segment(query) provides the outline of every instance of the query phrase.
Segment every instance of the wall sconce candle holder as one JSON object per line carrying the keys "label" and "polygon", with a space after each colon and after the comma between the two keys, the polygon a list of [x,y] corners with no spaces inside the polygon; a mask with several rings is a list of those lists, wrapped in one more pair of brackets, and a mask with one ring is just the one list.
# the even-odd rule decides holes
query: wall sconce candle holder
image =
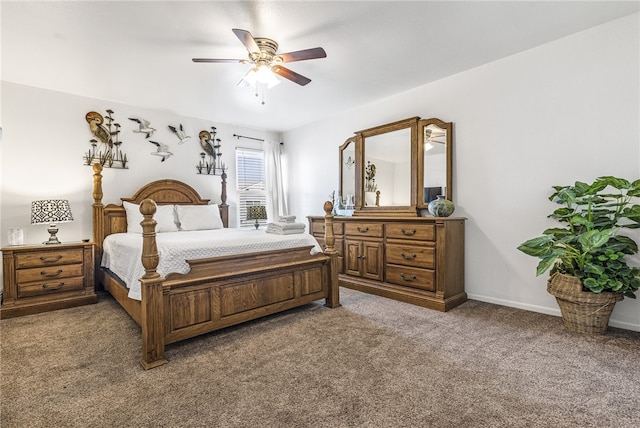
{"label": "wall sconce candle holder", "polygon": [[205,175],[221,175],[225,172],[227,168],[224,162],[221,161],[221,139],[216,137],[217,132],[216,127],[211,126],[211,132],[204,130],[200,131],[199,135],[200,145],[204,151],[200,153],[200,160],[196,166],[197,173]]}
{"label": "wall sconce candle holder", "polygon": [[90,130],[95,138],[90,139],[91,148],[83,155],[84,164],[90,166],[98,163],[104,167],[112,168],[127,169],[128,160],[126,154],[122,152],[120,147],[122,142],[119,138],[121,124],[115,122],[112,109],[106,109],[107,115],[103,117],[100,113],[92,111],[86,114],[85,119],[89,125]]}

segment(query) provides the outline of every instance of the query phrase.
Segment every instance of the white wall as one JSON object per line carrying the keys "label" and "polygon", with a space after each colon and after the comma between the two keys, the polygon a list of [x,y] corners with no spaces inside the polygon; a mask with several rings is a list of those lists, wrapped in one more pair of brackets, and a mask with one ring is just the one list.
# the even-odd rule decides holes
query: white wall
{"label": "white wall", "polygon": [[[639,83],[639,15],[635,14],[589,30],[435,82],[286,133],[284,139],[292,163],[290,173],[290,211],[298,216],[323,214],[322,205],[332,190],[338,188],[338,147],[357,130],[414,116],[433,117],[454,122],[453,197],[457,207],[454,215],[466,217],[466,289],[470,298],[557,315],[559,311],[553,297],[546,292],[546,276],[534,277],[538,260],[515,250],[522,241],[535,236],[554,223],[545,217],[557,207],[547,199],[553,185],[572,184],[575,180],[590,181],[601,175],[614,175],[631,179],[640,178]],[[626,299],[616,305],[609,325],[640,331],[640,300]]]}
{"label": "white wall", "polygon": [[[8,228],[24,228],[24,242],[28,244],[39,243],[48,238],[47,225],[30,225],[30,202],[36,199],[60,198],[69,199],[74,217],[74,222],[59,224],[58,238],[62,241],[78,241],[92,236],[91,216],[93,169],[83,163],[83,155],[90,147],[91,134],[84,115],[91,110],[104,114],[106,109],[112,109],[116,120],[121,126],[122,150],[129,158],[129,169],[104,168],[103,173],[104,203],[120,203],[120,198],[132,195],[142,184],[159,179],[170,178],[185,181],[213,203],[220,203],[221,181],[219,176],[198,175],[195,168],[202,150],[197,136],[200,130],[211,130],[211,126],[217,127],[217,137],[221,139],[222,160],[230,167],[228,173],[228,199],[231,227],[236,225],[235,159],[234,150],[236,146],[253,147],[262,143],[232,137],[234,133],[257,138],[279,138],[272,133],[240,128],[203,119],[180,116],[169,111],[151,110],[10,83],[2,82],[3,125],[1,171],[0,241],[4,247],[8,242]],[[132,132],[138,125],[127,118],[139,116],[149,120],[156,131],[149,139],[168,144],[173,155],[162,163],[159,157],[150,155],[156,148],[141,134]],[[169,130],[168,125],[178,126],[183,125],[191,139],[180,146],[177,136]]]}

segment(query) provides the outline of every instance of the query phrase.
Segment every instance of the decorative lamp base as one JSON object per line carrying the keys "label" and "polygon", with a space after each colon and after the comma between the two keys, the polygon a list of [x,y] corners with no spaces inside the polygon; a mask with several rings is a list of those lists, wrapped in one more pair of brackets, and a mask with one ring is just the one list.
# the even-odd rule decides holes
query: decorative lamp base
{"label": "decorative lamp base", "polygon": [[43,242],[43,244],[61,244],[56,235],[58,231],[58,229],[55,225],[51,225],[48,229],[49,234],[50,232],[50,236],[48,241]]}

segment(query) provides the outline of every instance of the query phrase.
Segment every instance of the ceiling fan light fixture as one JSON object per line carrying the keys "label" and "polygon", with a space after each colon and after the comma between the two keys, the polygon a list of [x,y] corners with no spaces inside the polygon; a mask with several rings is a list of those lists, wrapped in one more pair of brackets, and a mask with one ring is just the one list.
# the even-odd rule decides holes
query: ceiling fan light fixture
{"label": "ceiling fan light fixture", "polygon": [[256,75],[257,73],[257,81],[261,83],[266,85],[269,89],[279,84],[280,81],[271,70],[268,65],[261,65],[257,67]]}
{"label": "ceiling fan light fixture", "polygon": [[254,87],[259,86],[264,86],[269,89],[279,84],[281,82],[270,69],[265,65],[261,65],[251,68],[248,73],[244,76],[243,81],[250,85]]}

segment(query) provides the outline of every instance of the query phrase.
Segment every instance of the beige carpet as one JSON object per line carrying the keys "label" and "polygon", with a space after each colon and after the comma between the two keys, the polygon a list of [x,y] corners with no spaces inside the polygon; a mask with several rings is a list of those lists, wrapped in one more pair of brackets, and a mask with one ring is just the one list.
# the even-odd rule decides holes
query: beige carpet
{"label": "beige carpet", "polygon": [[139,328],[109,296],[101,296],[99,304],[1,321],[1,427],[14,427],[465,427],[640,427],[640,333],[613,329],[603,336],[581,336],[566,331],[559,318],[470,300],[447,314],[341,288],[343,308],[329,309],[318,303],[167,347],[168,364],[146,372],[141,369]]}

